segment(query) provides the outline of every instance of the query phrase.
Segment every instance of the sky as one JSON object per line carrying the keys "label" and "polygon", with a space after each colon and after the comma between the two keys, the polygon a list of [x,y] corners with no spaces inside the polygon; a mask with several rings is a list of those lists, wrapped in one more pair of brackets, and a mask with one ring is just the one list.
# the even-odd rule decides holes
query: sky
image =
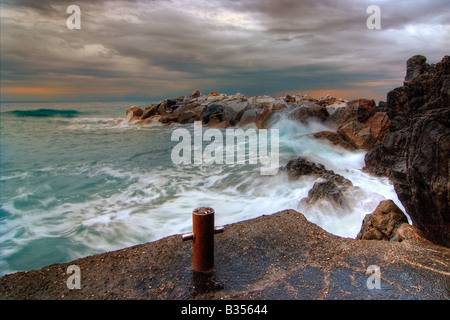
{"label": "sky", "polygon": [[[407,59],[418,54],[426,56],[429,63],[436,63],[450,53],[450,0],[400,0],[396,1],[376,0],[184,0],[95,0],[1,0],[1,47],[0,51],[1,73],[1,101],[140,101],[144,100],[155,101],[187,95],[197,89],[206,94],[215,91],[231,95],[239,92],[248,96],[263,95],[278,96],[297,94],[315,97],[329,95],[346,99],[368,98],[385,101],[388,91],[403,85]],[[80,7],[80,29],[69,29],[66,22],[74,17],[67,9],[71,4]],[[367,22],[375,12],[366,10],[373,4],[380,8],[380,29],[368,29]]]}

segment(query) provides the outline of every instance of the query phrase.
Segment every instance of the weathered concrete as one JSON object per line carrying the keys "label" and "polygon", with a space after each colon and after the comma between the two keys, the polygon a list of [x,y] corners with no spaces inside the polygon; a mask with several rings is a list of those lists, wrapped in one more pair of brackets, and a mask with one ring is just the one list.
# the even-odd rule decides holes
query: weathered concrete
{"label": "weathered concrete", "polygon": [[[68,263],[53,265],[38,270],[7,275],[0,279],[0,299],[73,299],[82,300],[91,299],[150,300],[229,299],[312,300],[328,299],[353,300],[380,299],[393,300],[400,299],[447,300],[450,296],[450,249],[432,244],[421,238],[400,242],[357,240],[335,236],[308,221],[301,213],[291,210],[226,226],[225,232],[215,236],[215,270],[208,274],[197,274],[192,272],[192,243],[182,241],[181,235],[175,235],[153,242],[113,252],[87,257]],[[69,290],[65,284],[70,275],[66,273],[69,265],[78,265],[81,271],[81,289]],[[369,289],[367,283],[377,284],[372,274],[366,274],[368,268],[375,265],[380,268],[380,289]]]}

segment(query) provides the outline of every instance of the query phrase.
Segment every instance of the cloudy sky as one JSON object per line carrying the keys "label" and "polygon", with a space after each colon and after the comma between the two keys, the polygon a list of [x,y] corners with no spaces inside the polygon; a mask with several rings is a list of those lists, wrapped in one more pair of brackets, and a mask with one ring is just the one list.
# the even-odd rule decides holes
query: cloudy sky
{"label": "cloudy sky", "polygon": [[[128,0],[93,1],[81,0],[1,0],[1,101],[146,100],[155,100],[188,94],[198,88],[205,94],[214,91],[231,94],[240,92],[249,96],[262,95],[306,94],[316,97],[330,93],[337,97],[350,99],[363,97],[384,100],[388,91],[403,84],[407,59],[416,54],[424,54],[430,63],[436,63],[450,53],[450,0],[401,0],[397,1],[377,0],[157,0],[148,1]],[[78,5],[81,10],[81,30],[68,30],[66,23],[71,14],[66,12],[69,5]],[[381,30],[367,29],[367,21],[371,15],[366,9],[371,5],[377,5],[381,10]]]}

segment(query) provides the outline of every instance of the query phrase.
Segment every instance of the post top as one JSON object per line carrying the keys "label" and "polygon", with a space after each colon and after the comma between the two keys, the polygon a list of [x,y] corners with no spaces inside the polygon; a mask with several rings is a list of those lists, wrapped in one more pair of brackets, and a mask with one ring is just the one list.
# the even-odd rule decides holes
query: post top
{"label": "post top", "polygon": [[194,209],[193,214],[198,215],[207,215],[214,214],[215,212],[213,208],[207,207],[202,207],[200,208]]}

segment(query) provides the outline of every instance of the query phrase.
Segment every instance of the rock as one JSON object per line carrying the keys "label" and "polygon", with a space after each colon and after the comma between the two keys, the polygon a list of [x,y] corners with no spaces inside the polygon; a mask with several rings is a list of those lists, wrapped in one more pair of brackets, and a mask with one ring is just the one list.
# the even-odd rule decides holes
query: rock
{"label": "rock", "polygon": [[410,82],[416,78],[418,76],[427,72],[428,72],[429,68],[428,64],[426,63],[427,59],[425,56],[421,55],[417,55],[412,57],[407,61],[407,72],[404,81],[404,85],[408,84]]}
{"label": "rock", "polygon": [[274,98],[270,96],[264,95],[265,96],[260,96],[256,97],[256,101],[254,101],[254,105],[255,104],[263,105],[272,103],[276,100]]}
{"label": "rock", "polygon": [[327,180],[323,182],[316,182],[313,187],[308,193],[308,197],[301,200],[304,204],[309,205],[313,205],[319,201],[323,200],[331,202],[336,205],[340,206],[340,207],[344,206],[346,200],[344,195],[341,189],[332,181]]}
{"label": "rock", "polygon": [[139,120],[142,115],[143,115],[144,111],[141,107],[137,106],[132,106],[126,110],[126,118],[127,122],[129,122]]}
{"label": "rock", "polygon": [[357,149],[364,149],[369,150],[373,148],[377,142],[376,138],[372,134],[370,127],[358,121],[352,121],[338,128],[337,133],[341,135],[348,142]]}
{"label": "rock", "polygon": [[364,124],[367,120],[375,114],[376,110],[375,100],[363,99],[356,99],[358,100],[353,100],[347,103],[346,106],[336,108],[334,113],[330,115],[328,121],[336,124],[339,126],[345,125],[350,122],[357,121]]}
{"label": "rock", "polygon": [[198,103],[194,103],[190,104],[178,111],[178,123],[183,124],[193,123],[196,121],[201,121],[201,117],[203,112],[206,107],[206,106],[199,105]]}
{"label": "rock", "polygon": [[351,151],[355,151],[357,148],[343,138],[344,137],[336,132],[330,131],[323,131],[321,132],[313,133],[309,135],[309,136],[313,138],[318,139],[326,140],[330,142],[334,145],[339,146],[347,150]]}
{"label": "rock", "polygon": [[146,108],[144,112],[140,118],[140,120],[145,120],[151,117],[156,115],[158,111],[159,105],[160,104],[154,104],[149,107]]}
{"label": "rock", "polygon": [[238,92],[239,93],[237,93],[230,98],[230,101],[246,101],[249,99],[246,96]]}
{"label": "rock", "polygon": [[296,103],[296,97],[290,96],[292,95],[288,95],[284,98],[285,102],[288,102],[286,103],[291,104]]}
{"label": "rock", "polygon": [[195,99],[201,97],[202,95],[200,90],[195,90],[195,91],[191,93],[189,97],[191,98],[189,99]]}
{"label": "rock", "polygon": [[373,174],[388,176],[393,182],[395,190],[412,221],[414,226],[420,230],[426,238],[438,244],[450,247],[450,195],[449,191],[450,181],[450,94],[449,90],[450,68],[450,56],[445,56],[442,61],[433,66],[425,65],[421,57],[415,57],[408,62],[409,68],[405,85],[388,93],[386,103],[381,105],[382,111],[387,113],[391,121],[390,130],[383,139],[381,143],[368,152],[365,159],[366,163],[364,170]]}
{"label": "rock", "polygon": [[320,121],[324,122],[329,116],[328,112],[326,107],[317,105],[313,103],[310,105],[305,105],[303,104],[297,107],[290,111],[290,118],[295,119],[301,122],[306,123],[311,119]]}
{"label": "rock", "polygon": [[315,175],[321,175],[326,173],[326,168],[322,165],[313,163],[301,158],[299,158],[294,160],[290,160],[287,164],[285,168],[288,176],[290,180],[295,180],[301,177],[301,176],[314,174]]}
{"label": "rock", "polygon": [[279,101],[275,101],[273,105],[273,111],[283,111],[283,112],[287,110],[288,108],[288,106],[286,102]]}
{"label": "rock", "polygon": [[294,181],[305,175],[314,175],[318,177],[324,178],[326,180],[342,186],[353,186],[352,182],[339,174],[335,174],[332,170],[328,170],[321,164],[317,164],[313,163],[301,158],[297,158],[299,159],[290,160],[285,167],[280,169],[285,170],[290,181]]}
{"label": "rock", "polygon": [[271,103],[268,103],[264,104],[262,111],[259,112],[256,117],[255,122],[257,128],[260,129],[264,127],[265,122],[269,119],[273,112],[273,104]]}
{"label": "rock", "polygon": [[227,126],[231,126],[235,124],[236,113],[233,109],[228,107],[224,102],[213,102],[206,107],[203,112],[201,118],[203,124],[208,125],[210,121],[212,121],[215,117],[214,123],[210,123],[212,127],[218,121],[219,123],[223,122],[227,123]]}
{"label": "rock", "polygon": [[403,227],[399,233],[395,231],[402,226],[401,225],[405,224],[409,225],[407,217],[405,215],[392,200],[385,200],[380,203],[373,213],[366,215],[363,221],[361,229],[356,238],[360,240],[389,240],[393,239],[398,240],[405,240],[408,235]]}
{"label": "rock", "polygon": [[[329,233],[307,220],[303,214],[293,210],[288,210],[224,226],[224,232],[215,236],[215,260],[213,272],[202,275],[192,272],[192,241],[182,241],[181,235],[173,235],[156,241],[53,265],[40,269],[6,275],[0,278],[0,300],[180,300],[184,301],[197,300],[233,301],[238,300],[436,300],[450,300],[449,283],[449,273],[450,249],[416,239],[412,239],[401,242],[375,241],[364,241],[340,237]],[[67,270],[70,265],[77,265],[81,271],[81,290],[69,290],[66,285],[69,277]],[[368,270],[375,265],[380,269],[380,289],[367,287],[374,275]],[[181,308],[170,308],[165,311],[170,318],[179,316]],[[270,315],[277,311],[269,308]]]}
{"label": "rock", "polygon": [[370,128],[371,135],[375,138],[376,143],[381,143],[381,142],[388,133],[390,129],[390,120],[386,112],[377,112],[365,122],[365,125]]}
{"label": "rock", "polygon": [[[226,104],[227,107],[232,108],[238,115],[242,110],[242,113],[250,109],[250,105],[247,101],[235,100],[231,100],[230,102],[229,100]],[[241,115],[242,117],[242,114]]]}
{"label": "rock", "polygon": [[243,127],[244,127],[250,124],[255,124],[257,115],[257,110],[253,109],[249,109],[251,110],[245,110],[239,120],[238,125],[238,126]]}

